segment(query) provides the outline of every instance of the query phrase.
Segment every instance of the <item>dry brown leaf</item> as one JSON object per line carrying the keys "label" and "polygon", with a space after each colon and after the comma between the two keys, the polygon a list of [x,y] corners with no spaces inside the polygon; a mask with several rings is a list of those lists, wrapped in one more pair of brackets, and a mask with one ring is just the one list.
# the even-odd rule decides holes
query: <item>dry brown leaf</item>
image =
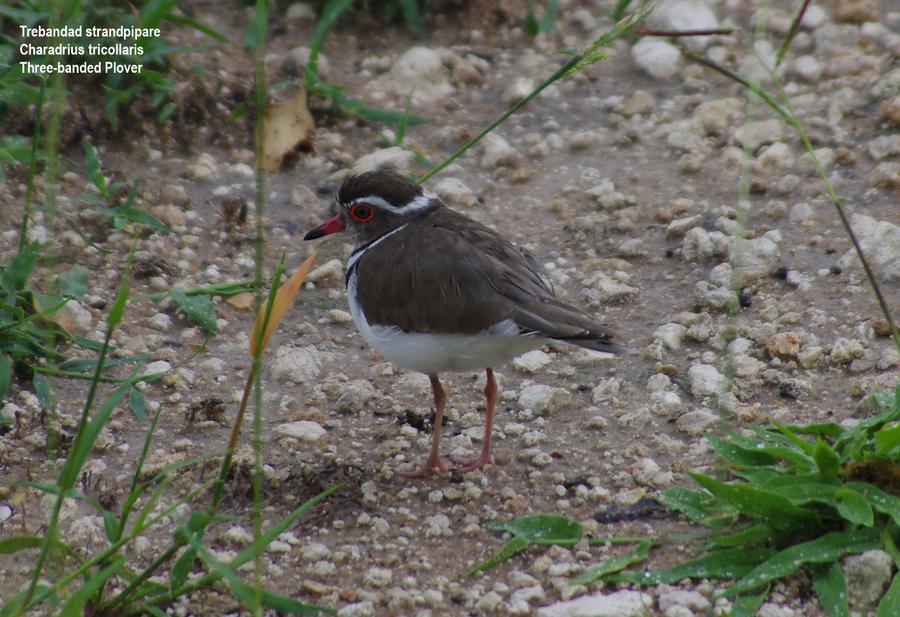
{"label": "dry brown leaf", "polygon": [[[77,322],[74,314],[66,310],[64,306],[51,313],[42,315],[45,319],[57,325],[70,336],[74,336],[78,331]],[[52,307],[43,306],[36,295],[33,300],[33,307],[37,313],[42,313]]]}
{"label": "dry brown leaf", "polygon": [[293,300],[299,291],[300,287],[313,265],[317,251],[313,251],[285,284],[280,287],[276,293],[267,326],[260,341],[260,347],[256,348],[260,330],[265,319],[266,309],[265,302],[261,307],[256,319],[250,339],[249,352],[251,357],[255,357],[264,350],[271,335],[277,327]]}
{"label": "dry brown leaf", "polygon": [[226,301],[226,303],[240,310],[249,310],[253,305],[254,297],[252,293],[248,292],[243,292],[230,296]]}
{"label": "dry brown leaf", "polygon": [[312,139],[315,128],[313,119],[307,107],[307,94],[305,88],[301,88],[293,97],[286,101],[270,105],[265,114],[265,148],[262,168],[267,171],[276,171],[280,169],[286,157],[301,150],[310,149],[312,145]]}

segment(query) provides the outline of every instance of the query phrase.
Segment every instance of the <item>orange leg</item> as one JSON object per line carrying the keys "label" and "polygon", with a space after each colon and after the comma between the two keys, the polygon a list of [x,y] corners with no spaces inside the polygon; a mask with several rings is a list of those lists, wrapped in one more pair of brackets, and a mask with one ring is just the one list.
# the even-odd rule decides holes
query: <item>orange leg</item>
{"label": "orange leg", "polygon": [[493,428],[493,418],[498,396],[498,388],[491,368],[486,368],[486,386],[484,392],[486,399],[486,416],[483,443],[480,456],[468,459],[454,459],[453,461],[457,466],[454,470],[463,473],[472,471],[494,463],[491,451],[491,440]]}
{"label": "orange leg", "polygon": [[446,473],[448,470],[445,464],[441,461],[439,452],[440,446],[441,427],[443,414],[446,401],[446,394],[437,376],[438,375],[429,375],[434,397],[435,412],[435,416],[431,447],[429,456],[419,468],[411,472],[398,472],[398,475],[409,478],[416,478],[424,476],[433,468]]}

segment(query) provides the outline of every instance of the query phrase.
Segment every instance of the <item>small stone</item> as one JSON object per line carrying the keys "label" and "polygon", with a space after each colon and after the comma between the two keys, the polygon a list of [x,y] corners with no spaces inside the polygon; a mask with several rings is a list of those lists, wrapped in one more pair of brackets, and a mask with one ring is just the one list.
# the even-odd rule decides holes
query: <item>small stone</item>
{"label": "small stone", "polygon": [[697,591],[681,589],[667,586],[659,595],[658,603],[660,610],[666,611],[673,606],[682,606],[699,612],[704,611],[711,606],[709,600]]}
{"label": "small stone", "polygon": [[592,401],[597,405],[608,401],[620,392],[622,380],[613,376],[600,382],[592,391]]}
{"label": "small stone", "polygon": [[743,119],[744,101],[736,98],[724,98],[705,102],[700,104],[693,113],[694,118],[698,120],[707,134],[718,137],[724,137],[734,122]]}
{"label": "small stone", "polygon": [[846,364],[857,358],[862,358],[864,351],[862,344],[858,340],[843,338],[837,339],[832,346],[830,353],[830,361],[832,365],[839,365]]}
{"label": "small stone", "polygon": [[675,323],[667,323],[657,328],[653,335],[653,337],[659,340],[670,350],[674,351],[680,349],[688,329],[683,325]]}
{"label": "small stone", "polygon": [[877,2],[870,0],[840,0],[834,11],[834,18],[837,23],[847,23],[860,24],[866,22],[878,21],[880,13],[880,8]]}
{"label": "small stone", "polygon": [[699,225],[702,219],[703,218],[698,215],[676,219],[670,222],[666,229],[666,238],[670,239],[683,236],[688,230]]}
{"label": "small stone", "polygon": [[159,360],[150,363],[144,367],[143,375],[150,375],[163,373],[167,373],[171,370],[172,366],[169,362],[163,360]]}
{"label": "small stone", "polygon": [[796,613],[793,609],[787,606],[782,606],[773,602],[765,602],[759,609],[755,617],[795,617]]}
{"label": "small stone", "polygon": [[380,588],[385,587],[391,584],[393,580],[393,573],[389,568],[370,567],[363,575],[363,582],[368,585]]}
{"label": "small stone", "polygon": [[470,188],[459,179],[451,177],[441,179],[435,186],[434,191],[445,204],[454,207],[472,208],[477,202],[477,197]]}
{"label": "small stone", "polygon": [[647,617],[649,608],[653,605],[653,599],[649,594],[630,590],[622,590],[607,594],[599,592],[572,600],[561,602],[537,609],[537,617]]}
{"label": "small stone", "polygon": [[895,96],[882,102],[880,109],[882,118],[888,122],[896,126],[900,126],[900,94]]}
{"label": "small stone", "polygon": [[818,346],[812,346],[804,349],[798,354],[798,361],[803,368],[809,369],[818,367],[824,364],[825,348]]}
{"label": "small stone", "polygon": [[312,443],[318,441],[321,437],[325,435],[326,431],[320,424],[312,421],[302,420],[279,425],[275,428],[275,432],[281,435],[294,438],[302,441]]}
{"label": "small stone", "polygon": [[519,396],[518,403],[521,408],[529,410],[538,415],[549,415],[554,414],[568,404],[571,399],[571,395],[566,389],[540,384],[524,387]]}
{"label": "small stone", "polygon": [[691,392],[699,398],[718,395],[724,393],[728,387],[728,380],[714,366],[707,364],[697,364],[689,368],[688,375]]}
{"label": "small stone", "polygon": [[326,315],[329,321],[335,324],[347,324],[353,322],[353,317],[349,312],[339,309],[331,309],[327,311]]}
{"label": "small stone", "polygon": [[174,205],[168,204],[151,207],[150,212],[163,223],[170,227],[177,227],[185,225],[188,222],[184,211]]}
{"label": "small stone", "polygon": [[869,153],[872,158],[877,161],[900,154],[900,134],[882,135],[870,141],[867,147]]}
{"label": "small stone", "polygon": [[731,243],[726,235],[717,231],[710,232],[698,226],[687,231],[682,241],[682,257],[687,261],[699,261],[718,256],[723,256],[727,254]]}
{"label": "small stone", "polygon": [[741,377],[753,377],[757,376],[766,368],[766,364],[748,355],[742,354],[738,354],[733,357],[732,362],[736,376]]}
{"label": "small stone", "polygon": [[776,357],[783,360],[796,359],[800,351],[800,346],[801,342],[800,338],[796,333],[788,331],[776,334],[764,340],[764,344],[767,351],[771,357]]}
{"label": "small stone", "polygon": [[385,170],[395,171],[403,175],[408,174],[416,159],[415,153],[397,146],[385,148],[363,156],[358,159],[352,169],[352,174],[360,174],[368,171]]}
{"label": "small stone", "polygon": [[792,222],[801,222],[815,219],[815,212],[809,204],[801,202],[791,208],[789,214],[789,220]]}
{"label": "small stone", "polygon": [[276,358],[272,365],[272,375],[277,379],[294,383],[312,383],[317,379],[321,371],[322,360],[321,355],[314,346],[307,346],[298,348],[287,345],[281,345],[276,352]]}
{"label": "small stone", "polygon": [[686,413],[679,417],[676,423],[676,427],[680,430],[691,435],[700,435],[709,430],[720,422],[721,418],[716,414],[706,408],[701,408],[696,410]]}
{"label": "small stone", "polygon": [[530,78],[524,77],[518,77],[508,84],[503,92],[502,99],[506,105],[511,105],[521,100],[534,90],[534,83]]}
{"label": "small stone", "polygon": [[173,326],[170,316],[164,313],[155,313],[148,321],[148,325],[153,329],[164,332],[171,330]]}
{"label": "small stone", "polygon": [[490,133],[482,140],[482,157],[480,162],[482,169],[491,170],[500,167],[509,167],[518,164],[520,157],[519,153],[502,137],[496,133]]}
{"label": "small stone", "polygon": [[56,315],[54,319],[56,323],[70,334],[80,333],[85,334],[89,332],[92,326],[93,318],[90,311],[86,308],[78,301],[74,299],[69,299]]}
{"label": "small stone", "polygon": [[[290,50],[287,54],[287,62],[286,67],[298,73],[302,73],[309,63],[311,55],[311,48],[304,46],[300,46]],[[331,77],[330,63],[327,57],[320,52],[317,59],[317,75],[323,79],[327,80]]]}
{"label": "small stone", "polygon": [[769,120],[750,122],[736,129],[732,138],[733,143],[746,148],[753,152],[763,145],[784,140],[785,134],[783,124],[779,119],[770,119]]}
{"label": "small stone", "polygon": [[368,403],[377,398],[378,394],[368,382],[361,380],[357,380],[347,384],[335,403],[335,411],[345,414],[354,414],[362,412],[366,407]]}
{"label": "small stone", "polygon": [[861,554],[848,556],[841,560],[841,568],[845,576],[850,607],[858,611],[865,612],[882,597],[892,576],[893,560],[887,552],[877,549],[867,551]]}
{"label": "small stone", "polygon": [[225,541],[232,544],[240,546],[244,546],[251,543],[253,540],[253,535],[248,531],[238,526],[232,526],[221,536]]}
{"label": "small stone", "polygon": [[667,79],[676,75],[680,68],[681,53],[679,49],[666,41],[650,37],[646,37],[641,39],[632,47],[631,54],[635,64],[651,76],[657,79]]}
{"label": "small stone", "polygon": [[311,282],[318,282],[328,280],[340,281],[343,277],[343,263],[338,259],[333,259],[311,271],[306,277],[306,281]]}
{"label": "small stone", "polygon": [[875,361],[875,368],[880,371],[886,371],[896,366],[900,365],[900,353],[895,346],[889,346],[880,352]]}
{"label": "small stone", "polygon": [[654,109],[656,105],[655,100],[651,94],[643,90],[636,90],[624,103],[621,110],[624,116],[630,117],[634,115],[651,113]]}
{"label": "small stone", "polygon": [[428,104],[447,99],[455,90],[450,80],[451,74],[441,55],[455,55],[447,50],[439,50],[416,46],[403,53],[394,63],[383,79],[385,87],[399,96],[408,97],[411,93],[414,104]]}
{"label": "small stone", "polygon": [[890,323],[885,319],[877,319],[872,322],[873,330],[877,337],[888,337],[892,335]]}
{"label": "small stone", "polygon": [[540,350],[533,350],[517,357],[513,360],[513,364],[516,369],[526,373],[534,374],[541,370],[545,366],[551,362],[551,356]]}
{"label": "small stone", "polygon": [[885,188],[900,188],[900,162],[888,161],[878,164],[869,176],[871,183],[875,186]]}
{"label": "small stone", "polygon": [[[650,14],[647,24],[656,29],[665,30],[686,31],[713,30],[719,28],[719,22],[711,5],[703,0],[668,0],[660,5]],[[710,40],[711,36],[690,36],[684,38],[683,43],[693,49],[698,50],[704,49]]]}
{"label": "small stone", "polygon": [[285,15],[286,19],[290,20],[305,21],[314,21],[316,18],[316,14],[314,9],[310,4],[299,2],[290,5],[287,9]]}
{"label": "small stone", "polygon": [[768,235],[748,240],[741,238],[735,238],[729,251],[731,262],[739,274],[743,277],[743,281],[754,278],[759,278],[767,276],[777,268],[780,255],[778,244]]}
{"label": "small stone", "polygon": [[824,70],[824,66],[815,56],[809,55],[804,55],[799,57],[791,63],[790,68],[791,72],[804,81],[812,83],[817,82],[820,78]]}
{"label": "small stone", "polygon": [[325,559],[331,556],[331,551],[324,543],[312,542],[303,547],[301,554],[305,560],[313,562]]}

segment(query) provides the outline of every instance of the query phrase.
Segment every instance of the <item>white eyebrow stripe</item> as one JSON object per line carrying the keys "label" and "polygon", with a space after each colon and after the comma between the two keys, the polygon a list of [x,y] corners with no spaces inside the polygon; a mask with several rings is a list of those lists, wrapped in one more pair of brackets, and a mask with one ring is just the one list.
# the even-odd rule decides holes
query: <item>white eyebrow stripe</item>
{"label": "white eyebrow stripe", "polygon": [[348,204],[349,208],[358,203],[367,203],[394,214],[406,214],[418,211],[428,207],[432,201],[438,199],[434,193],[425,191],[408,204],[402,207],[397,207],[391,204],[382,197],[375,195],[360,197],[353,200]]}

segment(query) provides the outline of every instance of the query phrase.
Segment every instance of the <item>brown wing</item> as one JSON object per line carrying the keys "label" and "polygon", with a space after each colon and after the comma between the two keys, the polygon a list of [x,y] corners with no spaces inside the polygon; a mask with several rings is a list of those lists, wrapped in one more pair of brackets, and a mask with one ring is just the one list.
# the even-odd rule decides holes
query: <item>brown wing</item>
{"label": "brown wing", "polygon": [[406,331],[476,333],[506,319],[512,319],[523,331],[603,351],[625,351],[610,341],[610,334],[584,313],[558,300],[539,272],[539,265],[491,229],[448,208],[441,208],[432,214],[415,221],[386,241],[367,251],[358,266],[358,292],[370,323],[394,325]]}

